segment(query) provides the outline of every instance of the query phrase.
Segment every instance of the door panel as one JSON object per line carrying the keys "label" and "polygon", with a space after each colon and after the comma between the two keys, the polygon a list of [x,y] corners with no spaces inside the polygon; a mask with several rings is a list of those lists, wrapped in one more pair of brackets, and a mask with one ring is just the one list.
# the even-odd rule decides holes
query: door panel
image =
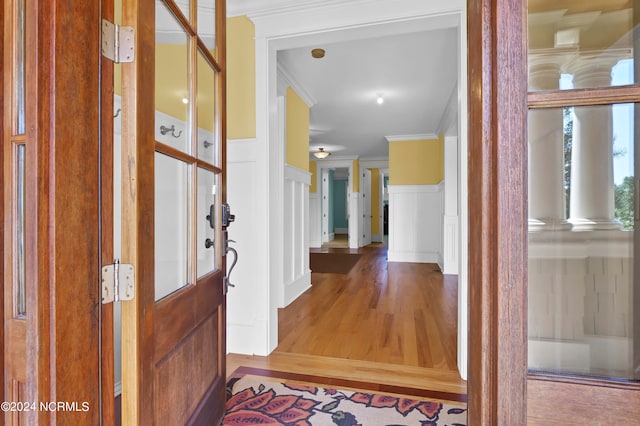
{"label": "door panel", "polygon": [[[223,84],[224,26],[212,24],[224,10],[224,2],[218,1],[215,13],[212,4],[196,8],[194,3],[142,0],[125,0],[123,7],[123,24],[137,26],[136,58],[134,64],[123,64],[123,121],[122,138],[123,172],[122,223],[123,263],[133,263],[136,269],[136,295],[134,300],[122,302],[123,332],[123,423],[143,424],[152,419],[154,424],[186,424],[200,421],[215,425],[222,418],[224,407],[226,317],[221,212],[224,190],[223,132],[224,126]],[[202,23],[208,40],[200,38],[193,22]]]}

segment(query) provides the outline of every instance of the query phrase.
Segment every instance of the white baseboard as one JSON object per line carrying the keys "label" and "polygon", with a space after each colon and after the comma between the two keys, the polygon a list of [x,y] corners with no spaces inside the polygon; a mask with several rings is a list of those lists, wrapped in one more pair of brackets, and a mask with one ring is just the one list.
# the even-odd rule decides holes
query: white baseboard
{"label": "white baseboard", "polygon": [[310,248],[321,248],[322,246],[322,242],[318,240],[319,241],[311,241],[309,242]]}
{"label": "white baseboard", "polygon": [[335,238],[335,233],[330,233],[328,237],[328,241],[333,241]]}
{"label": "white baseboard", "polygon": [[227,353],[234,353],[246,355],[252,355],[265,356],[269,355],[266,349],[268,346],[266,333],[263,331],[268,330],[268,325],[266,320],[256,320],[248,323],[227,323]]}
{"label": "white baseboard", "polygon": [[348,236],[348,228],[335,228],[334,230],[335,234],[347,234]]}
{"label": "white baseboard", "polygon": [[388,261],[391,262],[421,263],[438,263],[441,257],[439,253],[433,252],[398,252],[388,251]]}
{"label": "white baseboard", "polygon": [[372,242],[383,242],[383,236],[380,234],[372,234]]}
{"label": "white baseboard", "polygon": [[286,306],[293,302],[297,298],[311,287],[311,271],[309,270],[297,279],[288,284],[285,285],[284,306]]}

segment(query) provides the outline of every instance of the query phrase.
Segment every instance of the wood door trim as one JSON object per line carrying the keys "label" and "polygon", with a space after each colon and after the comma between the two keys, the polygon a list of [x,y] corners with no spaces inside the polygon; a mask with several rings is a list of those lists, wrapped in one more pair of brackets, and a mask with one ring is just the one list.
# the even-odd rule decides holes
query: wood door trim
{"label": "wood door trim", "polygon": [[636,424],[640,415],[640,390],[634,390],[597,386],[586,383],[573,383],[544,380],[529,379],[527,396],[528,404],[527,420],[536,424],[601,424],[606,418],[606,424]]}
{"label": "wood door trim", "polygon": [[[103,56],[100,64],[101,80],[100,131],[101,135],[100,151],[101,159],[100,169],[101,181],[100,201],[101,215],[101,225],[100,259],[102,266],[114,262],[114,175],[114,107],[114,64]],[[100,324],[101,348],[100,360],[101,364],[101,424],[110,425],[115,423],[115,376],[114,343],[114,303],[102,305]],[[114,0],[102,0],[102,18],[114,22],[115,7]]]}
{"label": "wood door trim", "polygon": [[[0,318],[3,323],[0,329],[0,383],[5,383],[5,374],[4,370],[5,362],[4,307],[5,284],[6,285],[4,264],[5,254],[5,241],[3,237],[0,240],[0,257],[3,259],[0,262],[0,275],[3,279],[0,287],[0,291],[3,297],[0,303]],[[4,214],[5,206],[5,193],[4,188],[6,183],[4,170],[5,166],[4,146],[6,135],[6,126],[4,102],[0,102],[0,129],[3,145],[0,149],[0,178],[2,182],[0,189],[0,201],[3,205],[0,209],[0,222],[6,231]],[[7,2],[3,2],[3,4],[0,8],[0,38],[0,51],[6,52],[5,45],[5,18],[5,9]],[[5,93],[5,82],[6,76],[4,68],[6,53],[0,59],[0,89],[0,93]],[[3,401],[7,401],[4,385],[0,391],[0,396]]]}
{"label": "wood door trim", "polygon": [[469,375],[468,385],[469,405],[468,424],[526,424],[527,359],[526,296],[527,249],[526,245],[527,189],[526,169],[527,48],[525,34],[526,2],[519,0],[482,0],[468,3],[469,153],[469,323]]}
{"label": "wood door trim", "polygon": [[153,372],[153,324],[155,310],[148,307],[153,306],[154,288],[154,257],[146,254],[154,252],[154,241],[143,230],[154,230],[154,193],[145,189],[153,188],[154,163],[142,163],[138,159],[153,158],[155,149],[154,132],[154,100],[152,96],[138,97],[137,93],[154,93],[154,79],[144,74],[142,69],[155,61],[155,33],[147,29],[154,18],[149,14],[155,11],[155,0],[122,0],[122,24],[136,27],[135,62],[122,64],[122,161],[128,165],[122,168],[122,262],[134,265],[137,287],[135,300],[122,302],[122,323],[127,325],[122,332],[122,353],[127,355],[122,358],[122,393],[132,397],[122,398],[122,417],[134,424],[142,424],[145,419],[154,419],[153,403],[154,399]]}
{"label": "wood door trim", "polygon": [[640,86],[633,85],[627,86],[564,90],[530,92],[528,95],[528,102],[529,108],[554,108],[578,106],[588,106],[638,102],[640,98]]}

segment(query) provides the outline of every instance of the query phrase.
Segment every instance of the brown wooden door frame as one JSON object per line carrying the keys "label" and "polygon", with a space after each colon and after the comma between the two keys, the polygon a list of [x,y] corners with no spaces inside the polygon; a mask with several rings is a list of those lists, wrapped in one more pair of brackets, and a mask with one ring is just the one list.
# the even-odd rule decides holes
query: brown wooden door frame
{"label": "brown wooden door frame", "polygon": [[[100,302],[98,289],[100,265],[99,252],[99,125],[97,103],[99,96],[99,3],[75,0],[63,4],[56,2],[27,2],[26,27],[27,31],[26,70],[27,104],[26,108],[27,138],[27,204],[26,243],[28,255],[26,261],[27,324],[26,339],[27,392],[25,398],[29,402],[50,401],[88,403],[88,410],[55,412],[38,410],[27,413],[29,424],[98,424],[100,416],[99,367],[99,318]],[[3,179],[3,186],[10,184]]]}
{"label": "brown wooden door frame", "polygon": [[480,0],[468,3],[469,186],[469,369],[468,388],[470,425],[518,425],[526,423],[527,355],[526,277],[527,269],[527,148],[526,144],[527,86],[526,2],[522,0]]}

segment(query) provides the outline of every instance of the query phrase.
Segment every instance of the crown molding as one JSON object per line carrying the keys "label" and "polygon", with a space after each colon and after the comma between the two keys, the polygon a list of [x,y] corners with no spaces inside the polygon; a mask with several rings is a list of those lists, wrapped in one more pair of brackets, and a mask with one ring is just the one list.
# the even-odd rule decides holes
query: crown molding
{"label": "crown molding", "polygon": [[282,88],[285,89],[288,85],[296,92],[309,108],[317,104],[317,101],[309,91],[297,81],[285,67],[278,63],[277,65],[278,81],[278,85],[282,84]]}
{"label": "crown molding", "polygon": [[[246,15],[250,18],[264,17],[272,15],[277,15],[290,13],[302,10],[306,10],[321,7],[326,7],[334,4],[339,5],[344,4],[344,0],[272,0],[268,1],[262,0],[233,0],[227,2],[227,17],[233,16]],[[367,2],[372,0],[363,0]]]}
{"label": "crown molding", "polygon": [[439,139],[439,135],[433,134],[415,134],[411,135],[402,135],[384,136],[389,143],[394,142],[401,142],[421,140],[430,140]]}

